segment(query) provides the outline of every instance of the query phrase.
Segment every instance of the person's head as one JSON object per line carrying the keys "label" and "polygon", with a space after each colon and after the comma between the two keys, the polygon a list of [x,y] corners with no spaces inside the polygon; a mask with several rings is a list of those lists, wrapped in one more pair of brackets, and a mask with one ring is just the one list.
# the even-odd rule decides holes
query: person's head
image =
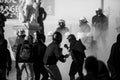
{"label": "person's head", "polygon": [[109,72],[109,71],[106,65],[103,61],[99,60],[98,61],[98,75],[99,79],[102,79],[107,78],[105,79],[109,80],[110,77]]}
{"label": "person's head", "polygon": [[119,43],[120,45],[120,34],[118,34],[117,37],[117,43]]}
{"label": "person's head", "polygon": [[85,24],[89,23],[88,22],[86,18],[84,17],[82,17],[79,21],[80,25]]}
{"label": "person's head", "polygon": [[98,16],[102,14],[103,14],[103,10],[100,8],[99,7],[96,11],[96,15],[98,15]]}
{"label": "person's head", "polygon": [[74,34],[70,34],[67,38],[70,43],[73,41],[76,41],[76,38]]}
{"label": "person's head", "polygon": [[59,32],[54,32],[52,37],[53,41],[57,42],[59,45],[62,41],[62,34]]}
{"label": "person's head", "polygon": [[40,6],[41,6],[42,1],[40,0],[36,0],[35,2]]}
{"label": "person's head", "polygon": [[25,35],[25,30],[24,29],[20,29],[17,31],[17,35],[20,36],[24,36],[25,38],[26,33]]}
{"label": "person's head", "polygon": [[66,20],[60,19],[58,22],[59,27],[64,28],[66,26],[65,21]]}
{"label": "person's head", "polygon": [[98,71],[98,61],[94,56],[90,56],[86,58],[85,63],[85,68],[88,74],[90,72],[97,75]]}
{"label": "person's head", "polygon": [[43,34],[38,31],[37,30],[34,34],[34,41],[43,42],[44,43],[46,38],[44,34]]}

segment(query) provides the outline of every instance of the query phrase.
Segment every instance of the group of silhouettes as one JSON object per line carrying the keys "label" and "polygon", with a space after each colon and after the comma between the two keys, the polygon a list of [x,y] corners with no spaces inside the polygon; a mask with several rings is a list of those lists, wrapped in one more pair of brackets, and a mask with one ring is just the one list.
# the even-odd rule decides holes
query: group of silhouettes
{"label": "group of silhouettes", "polygon": [[[65,22],[62,18],[59,22],[59,26],[60,26],[52,35],[52,41],[47,47],[45,43],[46,37],[44,33],[45,32],[35,31],[33,35],[26,35],[25,32],[26,34],[25,30],[21,29],[17,31],[17,35],[16,40],[14,46],[12,46],[12,50],[16,55],[15,54],[16,59],[15,63],[16,73],[16,79],[18,80],[22,80],[23,69],[24,70],[25,70],[27,76],[26,77],[27,80],[53,80],[62,80],[62,77],[58,66],[57,65],[58,61],[65,63],[67,58],[71,55],[72,61],[69,72],[70,80],[75,80],[76,77],[75,76],[77,72],[79,76],[77,79],[78,80],[120,80],[120,68],[119,70],[120,65],[119,61],[120,57],[119,53],[120,49],[120,34],[118,34],[117,39],[117,40],[112,46],[110,55],[107,64],[109,65],[105,66],[107,65],[102,61],[93,56],[86,56],[85,54],[86,46],[83,44],[81,39],[76,39],[75,35],[73,34],[69,34],[67,37],[68,42],[70,43],[69,45],[65,44],[64,47],[68,49],[69,54],[63,54],[63,48],[61,48],[61,43],[63,39],[63,35],[69,30],[66,26],[65,28]],[[12,68],[12,63],[9,49],[7,47],[7,41],[4,36],[4,28],[6,19],[3,14],[0,13],[0,79],[2,80],[6,80],[6,76],[8,75]],[[92,18],[92,23],[96,30],[103,31],[108,29],[108,18],[102,14],[102,10],[100,8],[97,12],[96,10],[97,15]],[[84,67],[86,71],[86,75],[83,74],[83,67]],[[83,22],[87,23],[87,22],[83,20]],[[42,74],[42,79],[41,77]]]}

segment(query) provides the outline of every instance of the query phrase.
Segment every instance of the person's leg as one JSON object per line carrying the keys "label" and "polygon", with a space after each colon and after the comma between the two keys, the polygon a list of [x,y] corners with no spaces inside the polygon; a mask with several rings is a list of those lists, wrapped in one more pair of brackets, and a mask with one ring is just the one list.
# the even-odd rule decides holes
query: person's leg
{"label": "person's leg", "polygon": [[77,72],[77,66],[75,62],[73,61],[71,64],[70,71],[69,72],[70,80],[74,80],[75,79],[75,75]]}
{"label": "person's leg", "polygon": [[26,69],[25,70],[27,75],[25,80],[29,80],[30,76],[30,72],[27,71],[29,71],[29,67],[28,63],[24,63],[23,67],[22,65],[22,70]]}
{"label": "person's leg", "polygon": [[61,74],[57,65],[49,65],[49,67],[48,67],[51,71],[53,75],[55,80],[62,80],[62,78]]}
{"label": "person's leg", "polygon": [[39,65],[35,64],[33,64],[33,67],[35,76],[35,80],[40,80],[40,70]]}
{"label": "person's leg", "polygon": [[41,73],[43,77],[41,80],[48,80],[49,75],[48,74],[47,70],[45,69],[44,65],[41,65],[40,70],[41,68]]}
{"label": "person's leg", "polygon": [[29,74],[30,76],[30,80],[34,80],[34,72],[33,67],[33,63],[28,63],[28,68],[30,72]]}
{"label": "person's leg", "polygon": [[77,64],[78,66],[77,65],[78,71],[78,73],[80,78],[78,79],[83,80],[83,71],[82,73],[83,69],[83,62],[82,62]]}
{"label": "person's leg", "polygon": [[18,63],[17,71],[16,75],[16,79],[18,80],[22,80],[22,72],[21,67],[22,63]]}

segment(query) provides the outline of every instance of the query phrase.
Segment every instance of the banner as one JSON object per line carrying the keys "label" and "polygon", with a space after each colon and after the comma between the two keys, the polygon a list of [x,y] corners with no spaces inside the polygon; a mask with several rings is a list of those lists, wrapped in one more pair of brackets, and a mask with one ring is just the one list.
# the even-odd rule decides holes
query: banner
{"label": "banner", "polygon": [[[4,14],[6,17],[6,18],[10,19],[14,19],[18,18],[19,14],[18,8],[20,4],[20,2],[19,4],[20,0],[0,0],[0,12]],[[43,0],[42,3],[42,7],[44,8],[48,15],[55,15],[55,0]]]}
{"label": "banner", "polygon": [[19,0],[0,0],[0,12],[4,14],[6,17],[6,18],[13,19],[17,18],[18,16],[18,6]]}

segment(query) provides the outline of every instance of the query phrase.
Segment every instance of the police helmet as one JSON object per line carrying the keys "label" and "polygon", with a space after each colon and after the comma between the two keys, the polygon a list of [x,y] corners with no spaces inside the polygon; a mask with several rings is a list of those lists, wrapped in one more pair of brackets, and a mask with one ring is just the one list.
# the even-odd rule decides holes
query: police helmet
{"label": "police helmet", "polygon": [[83,17],[80,19],[80,23],[88,23],[87,19],[84,17]]}
{"label": "police helmet", "polygon": [[61,19],[58,21],[59,26],[60,25],[61,26],[65,26],[65,20]]}
{"label": "police helmet", "polygon": [[99,13],[97,12],[102,13],[103,12],[102,8],[98,8],[97,10],[96,8],[96,13]]}
{"label": "police helmet", "polygon": [[54,32],[53,37],[52,35],[53,41],[56,41],[59,45],[62,41],[62,34],[59,32]]}
{"label": "police helmet", "polygon": [[117,37],[117,42],[120,43],[120,34],[118,34]]}

